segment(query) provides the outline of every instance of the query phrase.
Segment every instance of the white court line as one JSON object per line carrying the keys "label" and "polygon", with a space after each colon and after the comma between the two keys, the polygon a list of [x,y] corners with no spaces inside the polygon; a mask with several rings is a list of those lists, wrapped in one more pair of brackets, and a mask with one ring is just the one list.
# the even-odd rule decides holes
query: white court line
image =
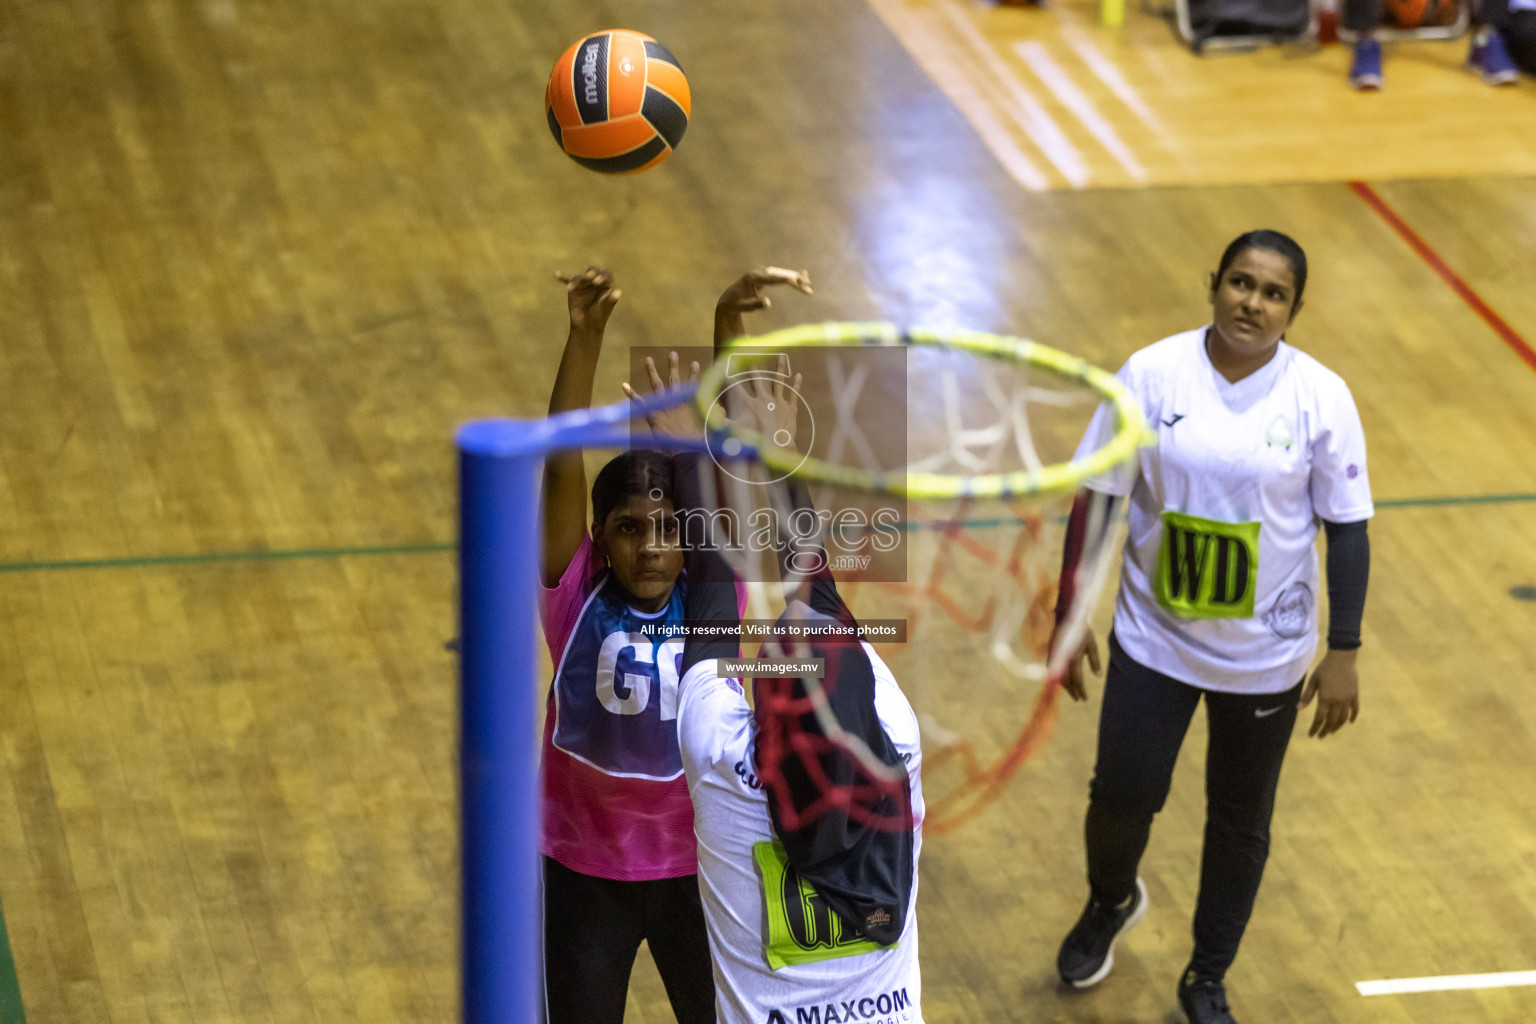
{"label": "white court line", "polygon": [[901,0],[870,0],[870,5],[930,78],[941,87],[1015,180],[1029,191],[1049,190],[1050,183],[1046,176],[1013,141],[1007,128],[991,114],[988,103],[970,82],[958,62],[940,52],[948,47],[934,47],[932,30],[903,8]]}
{"label": "white court line", "polygon": [[1104,83],[1125,106],[1129,109],[1156,135],[1161,137],[1167,134],[1167,128],[1153,110],[1149,107],[1135,88],[1125,77],[1120,68],[1097,48],[1083,30],[1075,25],[1062,24],[1063,38],[1079,57]]}
{"label": "white court line", "polygon": [[1045,109],[997,54],[988,40],[968,21],[967,16],[948,3],[943,3],[940,9],[960,35],[990,71],[993,81],[1000,82],[1020,109],[1012,118],[1073,187],[1082,188],[1088,184],[1089,173],[1081,155]]}
{"label": "white court line", "polygon": [[1114,157],[1134,180],[1145,181],[1146,173],[1134,154],[1097,110],[1090,99],[1079,89],[1069,76],[1051,57],[1046,47],[1037,41],[1026,41],[1015,44],[1015,51],[1059,100]]}
{"label": "white court line", "polygon": [[1383,980],[1356,982],[1356,988],[1362,996],[1369,996],[1439,991],[1496,988],[1536,985],[1536,970],[1526,971]]}

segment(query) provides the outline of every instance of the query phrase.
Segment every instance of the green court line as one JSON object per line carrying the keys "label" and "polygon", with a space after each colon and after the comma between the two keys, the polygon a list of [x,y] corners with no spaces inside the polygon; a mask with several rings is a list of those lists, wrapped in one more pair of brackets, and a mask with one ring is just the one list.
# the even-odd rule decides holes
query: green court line
{"label": "green court line", "polygon": [[[230,562],[325,559],[395,555],[451,553],[458,549],[452,541],[403,545],[255,551],[70,560],[0,563],[0,573],[8,573],[210,564]],[[1499,494],[1385,499],[1375,501],[1376,509],[1404,509],[1505,504],[1536,503],[1536,493]],[[1013,519],[978,518],[963,521],[966,528],[985,528],[1006,525],[1018,521]]]}
{"label": "green court line", "polygon": [[21,999],[18,980],[4,919],[3,907],[0,907],[0,1024],[25,1024],[25,1015]]}
{"label": "green court line", "polygon": [[20,572],[207,564],[224,562],[317,559],[451,552],[458,546],[452,543],[423,543],[406,545],[264,551],[255,551],[72,560],[0,563],[0,572]]}
{"label": "green court line", "polygon": [[1375,501],[1375,507],[1397,509],[1452,506],[1521,503],[1536,502],[1536,493],[1513,493],[1505,494],[1388,499]]}

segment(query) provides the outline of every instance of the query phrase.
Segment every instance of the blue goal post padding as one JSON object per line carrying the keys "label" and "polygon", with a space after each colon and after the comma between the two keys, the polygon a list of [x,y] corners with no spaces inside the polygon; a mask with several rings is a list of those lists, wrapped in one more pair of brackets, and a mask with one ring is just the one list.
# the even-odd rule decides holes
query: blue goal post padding
{"label": "blue goal post padding", "polygon": [[[569,412],[538,421],[485,420],[468,423],[458,430],[460,505],[460,635],[461,669],[460,744],[462,947],[462,1008],[465,1024],[535,1024],[543,1018],[539,764],[537,718],[539,539],[541,472],[545,455],[564,449],[628,447],[631,419],[691,400],[695,388],[691,385],[636,401]],[[703,440],[656,439],[655,447],[702,449]]]}

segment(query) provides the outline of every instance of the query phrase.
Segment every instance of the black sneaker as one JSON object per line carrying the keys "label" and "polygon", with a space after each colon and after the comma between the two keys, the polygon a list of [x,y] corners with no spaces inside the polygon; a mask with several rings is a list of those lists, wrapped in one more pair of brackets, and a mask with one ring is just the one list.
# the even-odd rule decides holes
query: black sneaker
{"label": "black sneaker", "polygon": [[1180,981],[1177,992],[1177,998],[1187,1024],[1237,1024],[1230,1012],[1223,983],[1217,980],[1199,978],[1193,969],[1187,969]]}
{"label": "black sneaker", "polygon": [[1113,966],[1113,947],[1119,937],[1141,920],[1146,910],[1147,892],[1143,882],[1138,876],[1134,893],[1127,901],[1116,907],[1108,907],[1090,899],[1081,916],[1063,942],[1058,957],[1058,972],[1063,981],[1079,989],[1091,987],[1108,975]]}

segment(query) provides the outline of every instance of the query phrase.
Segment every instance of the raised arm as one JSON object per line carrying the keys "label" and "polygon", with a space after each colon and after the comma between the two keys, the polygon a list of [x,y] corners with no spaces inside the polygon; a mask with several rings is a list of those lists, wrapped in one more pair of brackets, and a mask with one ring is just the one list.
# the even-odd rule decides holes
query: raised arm
{"label": "raised arm", "polygon": [[[575,277],[558,276],[566,285],[570,328],[547,409],[550,415],[590,406],[593,384],[607,320],[621,294],[608,271],[593,267]],[[580,545],[586,528],[586,480],[582,452],[576,449],[550,454],[545,463],[542,500],[544,529],[540,572],[545,586],[555,587]]]}
{"label": "raised arm", "polygon": [[[674,502],[680,521],[687,525],[679,529],[679,540],[684,546],[684,570],[687,581],[684,609],[685,622],[693,626],[709,623],[719,626],[740,621],[734,573],[718,549],[718,540],[713,534],[715,523],[704,502],[700,473],[707,456],[694,452],[680,452],[674,456]],[[691,633],[686,637],[679,675],[684,677],[692,667],[706,660],[739,657],[740,640],[734,633],[709,635]]]}
{"label": "raised arm", "polygon": [[[787,588],[786,601],[801,600],[815,611],[851,626],[855,623],[851,612],[838,591],[825,548],[823,525],[805,482],[792,476],[767,486],[782,489],[772,504],[783,512],[775,542],[780,578]],[[737,419],[743,420],[756,431],[765,443],[795,453],[799,411],[799,392],[803,379],[797,372],[790,382],[788,356],[779,354],[774,375],[751,378],[742,389]]]}

